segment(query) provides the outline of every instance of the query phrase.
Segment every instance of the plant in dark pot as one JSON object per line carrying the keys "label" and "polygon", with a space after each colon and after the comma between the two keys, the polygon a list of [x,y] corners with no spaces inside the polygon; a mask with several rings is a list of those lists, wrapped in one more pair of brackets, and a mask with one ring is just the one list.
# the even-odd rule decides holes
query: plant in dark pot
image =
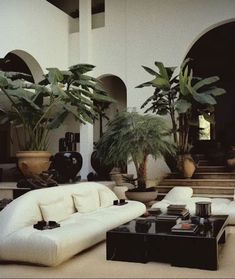
{"label": "plant in dark pot", "polygon": [[[167,164],[171,167],[172,172],[179,168],[185,177],[190,177],[195,169],[195,165],[190,153],[190,149],[189,132],[192,126],[198,125],[198,120],[195,121],[194,111],[198,115],[202,115],[204,119],[214,124],[214,107],[216,104],[216,97],[225,93],[224,89],[216,87],[214,83],[218,81],[219,77],[215,76],[206,78],[193,77],[193,70],[188,67],[189,59],[186,59],[183,63],[180,68],[179,74],[174,74],[177,67],[166,67],[160,62],[154,62],[157,68],[156,70],[143,66],[146,71],[154,77],[152,80],[139,85],[137,88],[150,87],[154,87],[154,93],[143,103],[142,108],[148,105],[149,107],[145,110],[146,113],[150,111],[159,115],[169,115],[172,125],[172,132],[174,141],[177,147],[178,161],[168,154],[165,158],[171,160],[171,164]],[[183,166],[185,161],[191,164],[191,174],[187,173],[184,173]]]}
{"label": "plant in dark pot", "polygon": [[[157,194],[155,187],[147,187],[146,183],[147,177],[147,164],[148,156],[152,156],[156,159],[167,153],[174,153],[175,151],[174,145],[169,137],[169,130],[167,124],[162,118],[152,115],[142,115],[136,112],[126,112],[126,111],[116,115],[114,119],[108,123],[107,129],[96,145],[97,151],[97,156],[105,162],[111,163],[117,167],[121,167],[125,166],[127,162],[133,162],[135,167],[137,176],[136,181],[137,184],[135,188],[126,192],[127,197],[130,199],[138,199],[138,197],[131,197],[131,194],[139,194],[141,201],[145,202],[155,199]],[[149,191],[155,195],[146,200],[144,193],[145,194],[149,195]]]}
{"label": "plant in dark pot", "polygon": [[[95,170],[95,174],[91,173],[88,176],[88,180],[102,181],[103,180],[110,180],[110,173],[114,166],[110,162],[106,162],[106,163],[102,161],[97,157],[96,142],[94,144],[94,150],[91,155],[91,165],[94,170]],[[100,101],[96,101],[94,102],[96,106],[98,109],[98,118],[94,120],[97,121],[99,125],[99,138],[101,138],[103,134],[104,122],[104,120],[109,121],[109,118],[106,113],[112,102],[103,102],[102,100]],[[113,102],[115,102],[114,98]]]}

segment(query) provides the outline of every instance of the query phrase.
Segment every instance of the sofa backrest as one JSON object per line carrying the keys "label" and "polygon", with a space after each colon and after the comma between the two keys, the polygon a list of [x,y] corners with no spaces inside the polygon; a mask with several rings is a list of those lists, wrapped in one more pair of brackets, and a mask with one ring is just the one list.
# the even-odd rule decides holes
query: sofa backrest
{"label": "sofa backrest", "polygon": [[107,187],[99,183],[93,182],[82,182],[75,184],[69,184],[61,186],[52,187],[30,191],[25,194],[14,200],[5,208],[0,212],[0,239],[5,236],[14,232],[24,227],[32,225],[43,219],[42,213],[40,207],[42,205],[52,204],[59,200],[63,200],[66,205],[66,209],[68,212],[68,214],[72,214],[77,211],[74,205],[73,195],[78,195],[83,193],[90,194],[88,193],[96,191],[100,194],[103,190],[110,193],[110,199],[117,199],[114,193]]}

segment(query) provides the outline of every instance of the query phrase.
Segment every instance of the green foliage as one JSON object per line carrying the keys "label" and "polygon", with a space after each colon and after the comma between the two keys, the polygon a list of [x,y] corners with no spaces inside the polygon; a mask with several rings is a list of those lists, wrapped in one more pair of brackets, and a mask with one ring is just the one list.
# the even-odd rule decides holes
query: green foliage
{"label": "green foliage", "polygon": [[108,123],[108,126],[106,131],[96,145],[97,151],[97,157],[107,164],[112,164],[120,167],[125,166],[128,160],[134,162],[136,168],[138,181],[143,186],[143,179],[146,179],[146,166],[147,156],[152,155],[156,160],[159,156],[163,156],[167,153],[174,154],[174,146],[169,139],[169,134],[170,132],[165,122],[162,118],[152,115],[141,115],[136,112],[123,112],[118,114],[113,120]]}
{"label": "green foliage", "polygon": [[149,67],[143,66],[144,69],[150,74],[154,76],[153,80],[141,84],[136,88],[151,87],[154,89],[153,95],[148,98],[143,104],[141,108],[148,106],[146,113],[150,111],[159,115],[169,115],[172,123],[172,130],[175,142],[178,148],[178,153],[188,153],[190,145],[188,141],[189,129],[191,125],[195,125],[195,122],[192,117],[192,109],[196,110],[198,114],[202,114],[206,120],[213,124],[214,120],[213,116],[214,108],[217,102],[216,97],[225,93],[225,90],[214,85],[219,79],[219,77],[215,76],[202,79],[193,75],[193,70],[188,67],[189,58],[182,63],[178,76],[174,74],[176,67],[166,67],[160,62],[155,62],[157,70],[150,69]]}
{"label": "green foliage", "polygon": [[38,84],[28,82],[24,79],[25,75],[20,73],[10,72],[0,72],[0,97],[9,102],[1,102],[0,111],[0,123],[11,122],[14,126],[21,125],[25,141],[25,145],[19,144],[21,150],[46,150],[48,145],[50,130],[57,128],[61,125],[69,114],[73,114],[74,119],[84,124],[88,122],[92,123],[100,109],[94,103],[100,101],[109,103],[114,100],[109,98],[97,79],[86,74],[95,67],[93,65],[85,64],[79,64],[70,67],[68,71],[62,71],[56,68],[48,68],[48,74],[45,75],[45,79]]}

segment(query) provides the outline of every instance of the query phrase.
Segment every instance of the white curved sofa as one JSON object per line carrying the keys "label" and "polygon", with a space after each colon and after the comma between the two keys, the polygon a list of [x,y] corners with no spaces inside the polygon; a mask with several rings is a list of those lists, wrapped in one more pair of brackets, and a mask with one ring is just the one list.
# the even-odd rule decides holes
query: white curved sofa
{"label": "white curved sofa", "polygon": [[[34,190],[27,193],[14,200],[0,212],[0,260],[29,262],[49,266],[53,266],[57,265],[83,250],[105,239],[107,231],[113,228],[131,220],[143,214],[146,210],[145,204],[135,201],[130,201],[126,204],[121,206],[113,206],[113,200],[118,199],[116,195],[107,187],[101,184],[93,182],[83,182],[77,184],[52,187],[44,189]],[[38,230],[33,228],[33,224],[44,219],[47,221],[51,220],[59,222],[61,226],[58,228],[47,230]]]}
{"label": "white curved sofa", "polygon": [[235,201],[232,201],[228,199],[222,198],[216,198],[196,197],[192,197],[193,193],[193,189],[190,187],[182,187],[178,186],[180,187],[175,187],[170,190],[162,200],[157,202],[152,205],[152,208],[160,208],[163,213],[167,213],[167,206],[170,204],[185,204],[191,215],[195,214],[196,205],[195,204],[196,202],[205,201],[211,202],[211,206],[212,214],[217,215],[229,215],[229,224],[231,225],[235,225]]}

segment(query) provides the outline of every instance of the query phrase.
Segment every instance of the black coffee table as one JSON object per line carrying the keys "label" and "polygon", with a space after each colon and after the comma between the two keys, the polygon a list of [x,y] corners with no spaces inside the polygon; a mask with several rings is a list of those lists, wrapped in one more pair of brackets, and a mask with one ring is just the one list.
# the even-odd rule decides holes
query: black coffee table
{"label": "black coffee table", "polygon": [[156,217],[149,217],[149,229],[148,227],[136,225],[136,221],[144,218],[138,218],[116,228],[107,232],[107,239],[106,254],[107,260],[112,260],[136,262],[145,263],[149,261],[156,261],[167,262],[174,266],[190,267],[195,268],[214,270],[218,269],[218,247],[219,243],[225,243],[226,237],[226,228],[228,224],[228,215],[214,215],[209,218],[210,224],[207,228],[203,226],[195,235],[177,234],[173,234],[170,229],[175,224],[170,221],[165,221],[160,223],[156,221]]}

